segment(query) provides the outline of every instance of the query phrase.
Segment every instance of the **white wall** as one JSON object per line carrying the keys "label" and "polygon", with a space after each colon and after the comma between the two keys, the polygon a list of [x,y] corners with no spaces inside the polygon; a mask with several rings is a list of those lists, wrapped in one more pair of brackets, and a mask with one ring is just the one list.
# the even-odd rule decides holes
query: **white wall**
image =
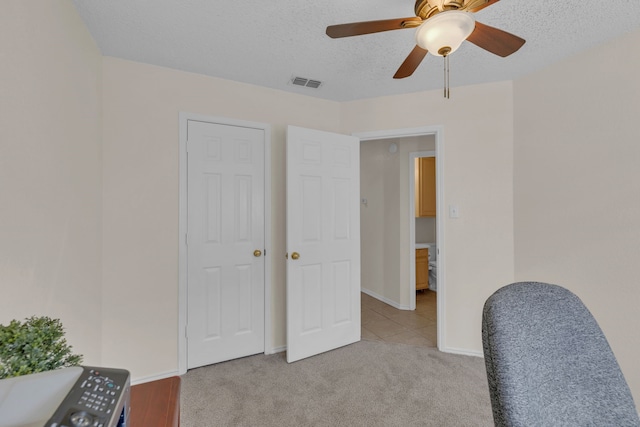
{"label": "white wall", "polygon": [[436,243],[436,217],[420,217],[415,219],[415,241],[419,243]]}
{"label": "white wall", "polygon": [[[134,379],[163,373],[177,369],[178,279],[179,111],[271,124],[272,128],[272,279],[273,347],[286,345],[285,326],[285,131],[288,124],[330,131],[339,131],[339,103],[194,74],[105,57],[103,73],[104,121],[104,273],[103,280],[105,307],[113,307],[105,312],[103,330],[104,364],[128,365]],[[118,341],[123,344],[114,348],[106,344]]]}
{"label": "white wall", "polygon": [[439,297],[446,293],[446,330],[442,345],[446,350],[482,354],[480,327],[482,306],[492,292],[513,280],[513,93],[511,81],[491,84],[454,88],[450,100],[443,99],[441,91],[435,91],[355,101],[342,104],[342,131],[346,133],[442,125],[444,129],[444,148],[438,155],[444,158],[444,205],[457,204],[462,215],[459,219],[443,218],[446,246],[445,285],[439,284]]}
{"label": "white wall", "polygon": [[7,324],[10,320],[43,315],[61,319],[74,352],[83,354],[85,364],[101,364],[101,147],[100,104],[101,54],[69,1],[41,1],[3,0],[0,6],[0,291],[0,323]]}
{"label": "white wall", "polygon": [[[160,374],[174,368],[177,364],[178,112],[183,111],[268,123],[272,125],[272,167],[273,171],[272,232],[275,253],[284,253],[284,134],[287,124],[347,133],[373,130],[443,124],[445,139],[445,204],[454,201],[461,206],[462,218],[444,224],[451,254],[447,254],[448,291],[446,344],[450,349],[480,353],[481,346],[478,328],[482,305],[489,293],[513,279],[512,202],[512,97],[511,82],[456,89],[454,98],[448,101],[441,98],[440,91],[342,104],[111,58],[104,58],[104,166],[104,306],[120,305],[116,311],[105,313],[103,343],[118,339],[125,344],[118,349],[105,346],[103,353],[104,363],[114,365],[127,363],[136,378]],[[273,346],[285,346],[284,261],[275,257],[273,263]],[[401,248],[408,245],[408,233],[399,235]],[[401,269],[400,280],[408,280],[408,266]],[[458,126],[458,115],[465,118],[464,126]],[[418,108],[430,113],[417,114]],[[402,185],[399,191],[409,193]]]}
{"label": "white wall", "polygon": [[640,332],[636,326],[640,321],[640,290],[637,267],[640,254],[640,136],[638,122],[640,115],[640,30],[514,82],[515,106],[515,276],[517,280],[536,280],[559,284],[575,292],[593,313],[608,338],[635,396],[636,402],[640,402],[640,367],[637,362],[640,351]]}
{"label": "white wall", "polygon": [[[368,199],[366,205],[360,204],[361,267],[361,287],[365,290],[376,295],[385,296],[385,271],[397,270],[399,256],[389,260],[385,260],[385,245],[389,245],[385,228],[385,218],[387,198],[392,198],[394,194],[388,195],[385,190],[385,186],[390,180],[385,169],[386,157],[392,156],[386,148],[390,142],[382,141],[360,143],[360,197]],[[399,200],[394,200],[394,205],[399,205]],[[396,267],[390,268],[391,263]]]}

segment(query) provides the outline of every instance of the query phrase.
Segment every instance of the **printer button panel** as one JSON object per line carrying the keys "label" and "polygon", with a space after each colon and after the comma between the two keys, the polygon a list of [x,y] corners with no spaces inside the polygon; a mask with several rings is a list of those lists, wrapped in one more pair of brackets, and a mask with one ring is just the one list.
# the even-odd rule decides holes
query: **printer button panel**
{"label": "printer button panel", "polygon": [[128,410],[128,403],[124,407],[124,401],[128,402],[130,386],[128,371],[119,369],[85,367],[84,370],[54,415],[45,426],[50,427],[108,427],[115,426],[120,419],[123,408]]}
{"label": "printer button panel", "polygon": [[117,402],[122,389],[121,385],[115,383],[113,379],[98,371],[91,369],[87,372],[86,379],[82,379],[81,389],[83,389],[82,394],[77,404],[85,409],[107,414],[111,414]]}

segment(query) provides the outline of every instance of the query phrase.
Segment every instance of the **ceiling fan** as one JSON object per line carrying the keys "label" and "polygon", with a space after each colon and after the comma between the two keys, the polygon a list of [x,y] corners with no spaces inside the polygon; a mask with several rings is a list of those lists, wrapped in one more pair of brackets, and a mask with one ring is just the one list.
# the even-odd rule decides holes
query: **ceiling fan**
{"label": "ceiling fan", "polygon": [[[447,57],[454,52],[465,39],[498,56],[505,57],[514,53],[525,43],[524,39],[499,29],[475,21],[473,14],[499,1],[500,0],[415,0],[415,17],[359,22],[327,26],[326,33],[330,38],[339,38],[409,28],[418,28],[416,32],[416,45],[394,75],[395,79],[405,78],[413,74],[429,51],[432,55]],[[445,84],[448,86],[448,66],[445,62]],[[448,88],[444,91],[447,97]]]}

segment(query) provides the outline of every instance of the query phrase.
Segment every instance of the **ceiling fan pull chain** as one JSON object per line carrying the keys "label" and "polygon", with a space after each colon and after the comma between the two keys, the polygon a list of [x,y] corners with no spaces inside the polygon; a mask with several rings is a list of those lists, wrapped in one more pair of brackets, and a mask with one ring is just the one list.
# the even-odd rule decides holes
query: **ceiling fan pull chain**
{"label": "ceiling fan pull chain", "polygon": [[450,91],[449,70],[449,55],[446,55],[442,58],[444,58],[444,97],[447,99],[451,98],[450,97]]}

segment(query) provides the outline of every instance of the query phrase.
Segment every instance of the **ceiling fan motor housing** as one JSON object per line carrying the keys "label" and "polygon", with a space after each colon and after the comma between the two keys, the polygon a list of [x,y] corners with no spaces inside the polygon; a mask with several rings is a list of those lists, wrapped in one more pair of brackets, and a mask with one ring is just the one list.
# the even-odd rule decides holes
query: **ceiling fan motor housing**
{"label": "ceiling fan motor housing", "polygon": [[417,16],[425,20],[441,12],[452,10],[459,10],[463,11],[470,10],[491,2],[493,0],[416,0],[414,11]]}

